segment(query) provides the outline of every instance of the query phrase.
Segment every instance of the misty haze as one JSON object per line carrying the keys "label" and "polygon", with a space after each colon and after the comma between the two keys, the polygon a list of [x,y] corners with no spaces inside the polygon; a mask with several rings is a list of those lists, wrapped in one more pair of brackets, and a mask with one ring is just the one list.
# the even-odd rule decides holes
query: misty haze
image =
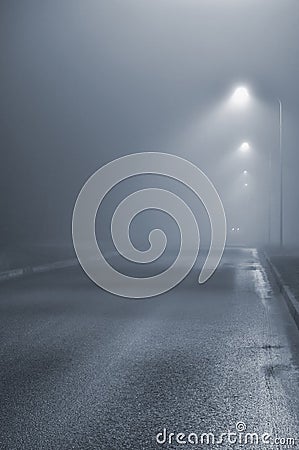
{"label": "misty haze", "polygon": [[0,448],[10,450],[52,449],[139,450],[194,448],[270,449],[299,448],[299,197],[298,180],[299,158],[299,2],[295,0],[64,0],[0,0],[0,137],[1,141],[0,302],[1,321]]}

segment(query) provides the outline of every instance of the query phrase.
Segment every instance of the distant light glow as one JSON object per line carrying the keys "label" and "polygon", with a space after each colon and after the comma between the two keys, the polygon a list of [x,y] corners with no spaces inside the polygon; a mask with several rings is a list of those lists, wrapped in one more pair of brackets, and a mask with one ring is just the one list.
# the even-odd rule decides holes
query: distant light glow
{"label": "distant light glow", "polygon": [[246,171],[245,169],[243,172],[244,175],[247,175],[248,173],[247,169]]}
{"label": "distant light glow", "polygon": [[243,142],[240,147],[241,150],[244,151],[248,151],[250,148],[250,146],[248,142]]}
{"label": "distant light glow", "polygon": [[237,232],[241,231],[240,230],[239,226],[237,229]]}
{"label": "distant light glow", "polygon": [[235,231],[235,228],[233,226],[232,231]]}
{"label": "distant light glow", "polygon": [[245,183],[244,186],[247,187],[248,187],[248,183]]}
{"label": "distant light glow", "polygon": [[234,104],[240,106],[245,105],[248,101],[250,97],[248,90],[245,86],[240,86],[236,88],[233,94],[231,99]]}

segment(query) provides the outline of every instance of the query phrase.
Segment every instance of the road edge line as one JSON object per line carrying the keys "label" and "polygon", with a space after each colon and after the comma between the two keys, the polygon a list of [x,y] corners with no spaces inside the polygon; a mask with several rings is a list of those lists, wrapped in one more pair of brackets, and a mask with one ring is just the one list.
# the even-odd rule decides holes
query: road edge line
{"label": "road edge line", "polygon": [[62,269],[75,266],[79,264],[76,258],[64,260],[34,266],[27,266],[20,268],[12,269],[0,272],[0,282],[22,277],[28,275],[40,273],[44,273],[49,271]]}

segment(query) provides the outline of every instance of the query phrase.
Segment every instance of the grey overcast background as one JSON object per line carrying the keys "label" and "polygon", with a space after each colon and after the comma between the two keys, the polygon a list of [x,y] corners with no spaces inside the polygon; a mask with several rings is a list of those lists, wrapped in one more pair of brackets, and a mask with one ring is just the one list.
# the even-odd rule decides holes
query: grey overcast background
{"label": "grey overcast background", "polygon": [[[108,161],[125,154],[143,151],[163,151],[183,156],[198,165],[213,181],[221,196],[225,207],[229,226],[241,226],[243,242],[261,243],[267,239],[267,208],[269,184],[272,190],[272,241],[278,240],[278,114],[277,97],[282,98],[284,109],[283,138],[284,164],[285,242],[291,245],[299,242],[298,212],[299,72],[299,0],[293,0],[69,0],[48,2],[0,0],[0,63],[1,209],[1,242],[11,245],[30,241],[71,243],[71,217],[75,199],[84,182],[94,171]],[[251,96],[250,104],[242,112],[226,108],[229,98],[235,86],[240,83],[248,86]],[[249,186],[246,192],[240,188],[240,175],[243,169],[249,170]],[[249,155],[240,155],[238,148],[243,140],[251,142],[252,150]],[[273,151],[273,177],[268,178],[268,152]],[[153,180],[135,181],[141,185],[152,184]],[[112,201],[107,203],[107,218]]]}

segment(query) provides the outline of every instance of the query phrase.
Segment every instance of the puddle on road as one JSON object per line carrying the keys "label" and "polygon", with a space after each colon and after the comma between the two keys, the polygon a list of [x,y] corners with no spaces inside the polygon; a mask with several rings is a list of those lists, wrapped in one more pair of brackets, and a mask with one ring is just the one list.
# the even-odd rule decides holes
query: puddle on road
{"label": "puddle on road", "polygon": [[267,307],[267,302],[273,295],[273,291],[269,282],[267,274],[259,259],[258,253],[256,249],[252,249],[251,251],[253,259],[242,264],[241,267],[242,270],[248,270],[252,272],[253,279],[254,283],[254,289],[257,295],[261,300],[264,306]]}

